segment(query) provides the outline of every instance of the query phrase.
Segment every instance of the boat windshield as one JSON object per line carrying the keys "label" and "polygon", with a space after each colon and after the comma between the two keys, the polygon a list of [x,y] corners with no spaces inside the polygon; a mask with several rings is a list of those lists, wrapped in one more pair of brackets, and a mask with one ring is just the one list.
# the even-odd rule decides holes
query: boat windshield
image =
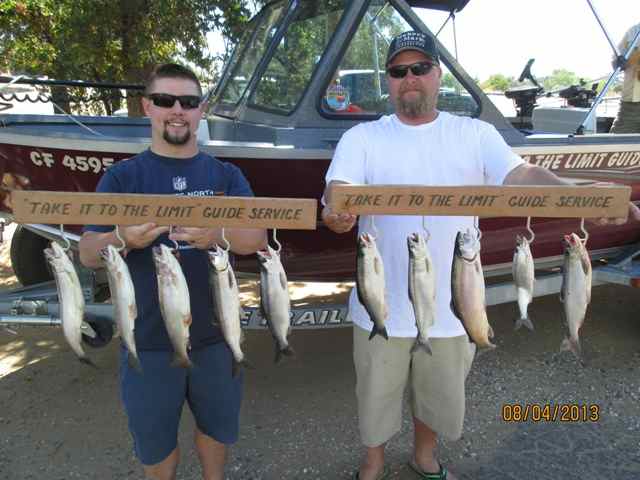
{"label": "boat windshield", "polygon": [[278,113],[288,114],[296,107],[307,87],[325,50],[335,31],[338,24],[350,2],[346,0],[330,0],[321,2],[313,0],[301,0],[283,36],[279,41],[276,49],[249,100],[253,106]]}
{"label": "boat windshield", "polygon": [[[347,0],[297,0],[290,3],[283,0],[269,3],[252,22],[236,48],[221,84],[214,108],[219,112],[235,108],[242,101],[256,109],[281,115],[289,115],[296,109],[318,69],[324,54],[351,2]],[[386,51],[392,38],[401,32],[418,29],[393,3],[386,0],[370,0],[358,27],[346,46],[338,67],[328,79],[329,83],[317,93],[321,112],[325,118],[347,114],[379,116],[393,111],[388,92],[385,68]],[[443,80],[438,99],[439,109],[462,115],[477,115],[479,106],[477,102],[447,67],[446,62],[441,61]]]}
{"label": "boat windshield", "polygon": [[[393,112],[394,108],[389,97],[385,64],[388,47],[393,37],[405,31],[418,29],[390,3],[382,0],[372,0],[338,67],[334,72],[321,103],[322,109],[327,116],[359,115],[377,116]],[[470,116],[477,115],[479,105],[467,90],[456,78],[442,58],[440,67],[442,71],[442,82],[438,97],[438,109],[459,115]]]}
{"label": "boat windshield", "polygon": [[287,3],[283,0],[271,4],[265,7],[258,16],[251,21],[236,47],[226,70],[228,73],[216,102],[234,105],[238,103],[244,95],[250,80],[260,61],[265,54],[267,48],[286,12]]}

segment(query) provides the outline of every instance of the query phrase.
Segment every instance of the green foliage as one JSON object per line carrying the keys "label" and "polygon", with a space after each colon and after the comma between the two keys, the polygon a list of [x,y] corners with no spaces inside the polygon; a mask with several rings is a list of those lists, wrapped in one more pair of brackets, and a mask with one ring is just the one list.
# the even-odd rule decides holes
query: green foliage
{"label": "green foliage", "polygon": [[515,83],[515,79],[512,77],[507,77],[502,74],[494,74],[489,77],[483,84],[482,82],[481,88],[486,91],[505,91]]}
{"label": "green foliage", "polygon": [[0,69],[31,75],[44,75],[58,79],[78,79],[113,82],[142,83],[155,64],[180,59],[210,72],[216,57],[207,50],[206,32],[219,31],[226,38],[235,42],[249,18],[250,8],[257,8],[263,2],[254,0],[91,0],[0,0]]}
{"label": "green foliage", "polygon": [[458,86],[458,82],[452,74],[448,72],[446,72],[442,77],[441,82],[441,86],[444,88],[455,88]]}
{"label": "green foliage", "polygon": [[257,104],[264,106],[289,111],[296,105],[310,78],[317,62],[325,48],[338,23],[343,11],[345,0],[331,0],[323,2],[309,2],[302,4],[283,38],[282,38],[274,55],[258,85],[254,99]]}
{"label": "green foliage", "polygon": [[563,69],[555,69],[550,76],[544,78],[541,83],[545,89],[545,91],[552,91],[568,87],[572,85],[578,85],[580,82],[580,78],[573,72]]}

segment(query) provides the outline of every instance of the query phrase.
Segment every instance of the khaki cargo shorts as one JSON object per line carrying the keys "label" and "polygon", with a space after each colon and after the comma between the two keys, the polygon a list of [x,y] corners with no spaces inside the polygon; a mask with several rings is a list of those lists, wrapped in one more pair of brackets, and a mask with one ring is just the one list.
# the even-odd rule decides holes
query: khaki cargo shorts
{"label": "khaki cargo shorts", "polygon": [[356,392],[358,404],[359,426],[362,442],[369,447],[376,447],[386,442],[401,429],[403,396],[408,385],[412,414],[440,435],[454,441],[461,436],[465,410],[465,382],[475,354],[475,344],[471,343],[466,335],[448,338],[430,338],[433,355],[428,355],[423,349],[410,353],[416,338],[390,337],[388,341],[378,335],[369,341],[369,332],[354,325],[354,360],[357,378]]}

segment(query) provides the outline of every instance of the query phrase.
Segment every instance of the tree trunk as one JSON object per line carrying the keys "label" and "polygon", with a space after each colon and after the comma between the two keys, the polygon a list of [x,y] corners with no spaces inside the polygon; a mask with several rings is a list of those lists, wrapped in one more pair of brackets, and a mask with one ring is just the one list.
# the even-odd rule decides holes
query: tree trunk
{"label": "tree trunk", "polygon": [[53,86],[55,87],[51,87],[51,99],[54,104],[54,113],[72,113],[71,110],[70,99],[68,91],[66,87],[57,87]]}
{"label": "tree trunk", "polygon": [[128,117],[144,117],[144,112],[143,112],[141,100],[142,96],[134,92],[127,92],[127,99]]}

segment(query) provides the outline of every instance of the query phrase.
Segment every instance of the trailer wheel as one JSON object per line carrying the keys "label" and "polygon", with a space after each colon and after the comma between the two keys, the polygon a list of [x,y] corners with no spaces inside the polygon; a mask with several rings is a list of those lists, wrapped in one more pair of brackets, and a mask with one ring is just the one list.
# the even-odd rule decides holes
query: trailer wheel
{"label": "trailer wheel", "polygon": [[31,285],[52,280],[53,278],[46,261],[43,250],[48,247],[49,241],[33,232],[26,229],[21,225],[18,225],[13,235],[10,250],[10,256],[12,265],[14,272],[20,283],[24,286]]}
{"label": "trailer wheel", "polygon": [[83,343],[93,348],[100,348],[105,346],[112,340],[114,333],[113,322],[106,320],[92,320],[89,316],[85,316],[85,320],[96,333],[96,337],[92,338],[87,335],[83,334],[82,339]]}

